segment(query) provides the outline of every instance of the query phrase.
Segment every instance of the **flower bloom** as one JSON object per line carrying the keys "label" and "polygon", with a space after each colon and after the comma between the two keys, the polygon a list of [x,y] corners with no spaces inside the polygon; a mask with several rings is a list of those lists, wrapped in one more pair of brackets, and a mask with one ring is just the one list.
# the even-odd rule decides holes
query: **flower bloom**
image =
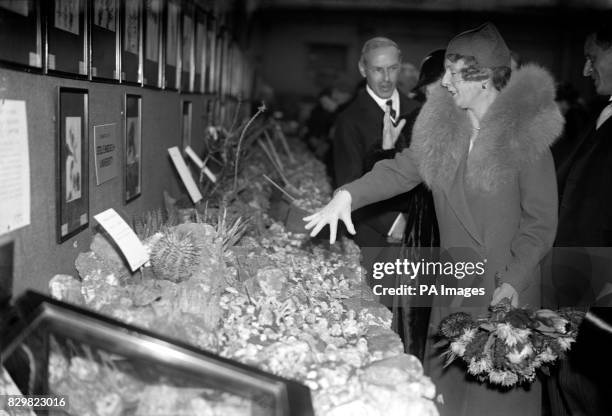
{"label": "flower bloom", "polygon": [[519,351],[516,349],[514,349],[506,355],[506,356],[510,362],[514,364],[518,364],[531,355],[532,355],[533,351],[531,345],[527,344]]}
{"label": "flower bloom", "polygon": [[496,331],[497,335],[500,339],[504,340],[506,344],[510,347],[514,347],[518,343],[526,343],[530,333],[530,329],[523,329],[515,328],[507,323],[502,323],[497,325]]}
{"label": "flower bloom", "polygon": [[570,337],[561,337],[557,339],[557,340],[563,351],[566,351],[570,349],[572,343],[576,340]]}
{"label": "flower bloom", "polygon": [[476,375],[480,374],[484,372],[488,372],[492,369],[492,365],[491,361],[487,358],[482,358],[478,360],[471,358],[469,366],[467,371],[471,374]]}

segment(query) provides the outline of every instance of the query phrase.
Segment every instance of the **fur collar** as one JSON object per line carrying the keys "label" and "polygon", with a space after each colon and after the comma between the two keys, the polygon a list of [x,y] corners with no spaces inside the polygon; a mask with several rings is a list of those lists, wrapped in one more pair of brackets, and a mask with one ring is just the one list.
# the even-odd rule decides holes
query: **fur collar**
{"label": "fur collar", "polygon": [[[481,129],[468,158],[466,174],[466,182],[472,189],[494,192],[499,185],[513,178],[517,171],[538,159],[562,132],[564,120],[554,100],[555,88],[552,76],[543,68],[529,63],[514,73],[506,86],[501,91],[481,121]],[[440,86],[430,96],[420,112],[413,129],[412,148],[424,182],[430,187],[448,189],[455,177],[459,165],[467,153],[472,129],[467,112],[456,107],[448,91]]]}

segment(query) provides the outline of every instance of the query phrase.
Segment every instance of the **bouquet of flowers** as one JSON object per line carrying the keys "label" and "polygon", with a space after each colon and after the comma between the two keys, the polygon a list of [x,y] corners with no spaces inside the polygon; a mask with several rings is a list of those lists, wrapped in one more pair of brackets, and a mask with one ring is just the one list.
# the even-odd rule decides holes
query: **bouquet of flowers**
{"label": "bouquet of flowers", "polygon": [[534,311],[527,309],[511,307],[509,299],[505,299],[497,305],[490,308],[489,317],[476,319],[464,312],[455,313],[443,318],[438,331],[443,339],[438,345],[447,348],[443,355],[448,365],[459,357],[467,364],[468,373],[477,377],[481,382],[509,388],[522,383],[534,381],[537,369],[548,375],[548,369],[558,358],[563,358],[576,338],[577,332],[584,313],[579,311],[567,309],[556,312],[546,309]]}

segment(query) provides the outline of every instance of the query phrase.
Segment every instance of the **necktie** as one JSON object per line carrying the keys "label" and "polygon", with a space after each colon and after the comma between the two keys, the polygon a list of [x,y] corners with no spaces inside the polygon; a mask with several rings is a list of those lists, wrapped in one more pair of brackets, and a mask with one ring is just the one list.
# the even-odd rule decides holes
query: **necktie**
{"label": "necktie", "polygon": [[392,104],[393,104],[391,99],[390,99],[386,101],[386,105],[390,108],[390,116],[392,120],[395,120],[396,118],[396,110],[394,109]]}
{"label": "necktie", "polygon": [[598,129],[611,115],[612,117],[612,103],[610,103],[603,109],[598,118],[596,125],[596,129]]}

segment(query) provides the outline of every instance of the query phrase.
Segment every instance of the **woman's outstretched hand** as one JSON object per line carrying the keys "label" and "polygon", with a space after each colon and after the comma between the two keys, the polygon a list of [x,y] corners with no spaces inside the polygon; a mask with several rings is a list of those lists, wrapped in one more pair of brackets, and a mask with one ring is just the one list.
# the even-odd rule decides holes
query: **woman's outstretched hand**
{"label": "woman's outstretched hand", "polygon": [[345,190],[339,190],[334,196],[328,204],[315,214],[303,218],[307,223],[304,228],[308,230],[312,229],[310,236],[313,237],[317,235],[325,225],[330,225],[330,244],[334,243],[336,239],[338,221],[342,220],[350,233],[354,235],[356,232],[351,217],[351,203],[352,199],[350,193]]}

